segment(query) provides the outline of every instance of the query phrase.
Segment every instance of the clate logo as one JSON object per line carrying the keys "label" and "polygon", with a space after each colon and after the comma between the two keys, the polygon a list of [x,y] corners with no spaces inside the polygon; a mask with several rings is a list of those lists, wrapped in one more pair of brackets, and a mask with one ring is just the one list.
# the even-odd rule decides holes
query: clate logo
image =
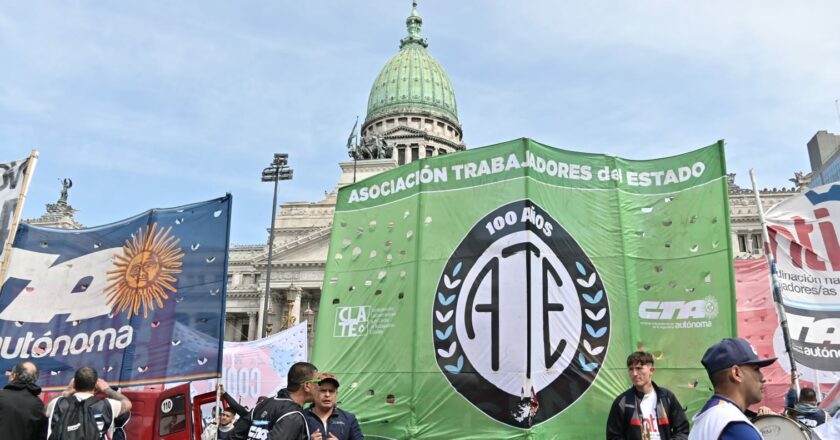
{"label": "clate logo", "polygon": [[358,306],[356,307],[338,307],[336,311],[336,318],[334,332],[334,337],[355,337],[367,334],[368,330],[368,326],[369,306]]}
{"label": "clate logo", "polygon": [[439,368],[457,392],[490,417],[511,426],[527,428],[546,421],[564,410],[582,396],[597,376],[607,352],[610,320],[607,296],[599,273],[576,241],[546,212],[531,200],[520,200],[501,207],[486,215],[468,233],[449,259],[438,283],[432,313],[434,350]]}

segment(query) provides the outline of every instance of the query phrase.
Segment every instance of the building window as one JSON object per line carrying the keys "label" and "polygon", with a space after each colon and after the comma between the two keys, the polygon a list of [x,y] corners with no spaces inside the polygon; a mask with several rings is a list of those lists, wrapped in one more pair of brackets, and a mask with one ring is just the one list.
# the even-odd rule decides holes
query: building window
{"label": "building window", "polygon": [[427,146],[426,149],[426,153],[425,157],[430,157],[434,156],[434,151],[435,151],[434,147],[430,146]]}
{"label": "building window", "polygon": [[740,252],[747,252],[747,236],[744,234],[738,234],[738,238],[739,248]]}
{"label": "building window", "polygon": [[447,154],[447,151],[446,150],[441,148],[441,149],[438,150],[438,155],[442,155]]}
{"label": "building window", "polygon": [[752,235],[752,247],[753,253],[760,253],[760,252],[762,248],[762,239],[760,235],[756,234]]}
{"label": "building window", "polygon": [[241,324],[240,329],[240,342],[248,341],[249,329],[250,326],[248,322]]}
{"label": "building window", "polygon": [[406,156],[405,147],[403,146],[399,146],[398,149],[398,165],[402,165],[406,163]]}
{"label": "building window", "polygon": [[186,429],[187,425],[186,415],[186,399],[184,394],[178,394],[169,398],[171,405],[168,412],[163,412],[163,408],[158,408],[159,414],[159,427],[158,431],[160,436],[166,436]]}
{"label": "building window", "polygon": [[415,145],[411,145],[411,161],[415,161],[419,159],[419,146]]}

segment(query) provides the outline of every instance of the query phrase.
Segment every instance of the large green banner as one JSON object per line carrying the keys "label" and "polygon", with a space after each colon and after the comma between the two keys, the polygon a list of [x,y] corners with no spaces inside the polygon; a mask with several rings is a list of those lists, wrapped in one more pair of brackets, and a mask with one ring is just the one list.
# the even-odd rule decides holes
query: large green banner
{"label": "large green banner", "polygon": [[341,381],[338,405],[358,415],[367,438],[420,439],[588,439],[604,437],[606,418],[613,398],[630,387],[625,361],[628,354],[642,347],[656,356],[655,382],[674,391],[691,416],[710,394],[710,384],[699,361],[708,345],[736,333],[725,164],[722,142],[682,155],[647,161],[632,161],[604,155],[562,151],[525,139],[414,162],[341,189],[339,193],[312,358],[321,371],[334,371]]}

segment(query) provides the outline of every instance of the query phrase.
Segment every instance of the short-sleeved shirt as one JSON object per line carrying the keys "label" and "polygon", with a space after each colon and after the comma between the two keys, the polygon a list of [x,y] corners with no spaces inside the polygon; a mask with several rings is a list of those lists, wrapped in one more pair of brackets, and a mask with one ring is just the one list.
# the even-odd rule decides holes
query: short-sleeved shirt
{"label": "short-sleeved shirt", "polygon": [[[113,416],[112,418],[111,425],[108,426],[107,431],[110,435],[113,431],[114,427],[113,419],[114,420],[119,416],[122,405],[120,401],[107,398],[110,405]],[[51,422],[56,403],[59,398],[55,398],[50,401],[46,410],[48,422],[48,432],[47,437],[51,436]],[[72,395],[80,401],[84,401],[88,398],[93,396],[93,393],[83,392],[77,392]]]}

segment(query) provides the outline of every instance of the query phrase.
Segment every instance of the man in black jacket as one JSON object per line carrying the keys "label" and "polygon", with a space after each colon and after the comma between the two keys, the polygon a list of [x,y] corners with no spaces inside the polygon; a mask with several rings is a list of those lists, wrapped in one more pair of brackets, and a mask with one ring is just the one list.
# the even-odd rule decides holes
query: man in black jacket
{"label": "man in black jacket", "polygon": [[37,365],[28,361],[21,361],[14,366],[9,377],[8,383],[0,393],[0,431],[3,439],[14,440],[24,440],[45,439],[47,434],[47,419],[44,412],[44,404],[38,397],[42,389],[36,384],[38,377]]}
{"label": "man in black jacket", "polygon": [[[287,387],[279,391],[275,397],[267,399],[260,403],[251,411],[247,436],[247,440],[308,440],[310,435],[302,408],[304,404],[313,402],[318,388],[315,377],[317,370],[314,365],[304,362],[299,362],[292,366],[287,375]],[[237,438],[238,433],[234,432],[231,438]],[[238,425],[233,431],[239,431]]]}
{"label": "man in black jacket", "polygon": [[657,386],[651,379],[655,370],[653,356],[649,353],[639,351],[631,354],[627,360],[628,372],[633,384],[631,388],[617,397],[611,407],[607,422],[607,440],[688,440],[689,426],[687,418],[675,395],[668,390]]}

